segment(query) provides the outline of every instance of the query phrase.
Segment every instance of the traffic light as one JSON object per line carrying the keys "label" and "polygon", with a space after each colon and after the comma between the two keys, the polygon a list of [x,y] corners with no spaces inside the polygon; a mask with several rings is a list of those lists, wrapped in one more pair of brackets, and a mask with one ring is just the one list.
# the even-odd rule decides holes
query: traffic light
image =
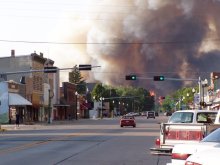
{"label": "traffic light", "polygon": [[164,81],[165,79],[165,77],[163,76],[154,76],[154,81]]}
{"label": "traffic light", "polygon": [[92,66],[90,65],[79,65],[79,70],[91,70]]}
{"label": "traffic light", "polygon": [[202,101],[201,103],[200,101],[200,106],[206,107],[206,105],[207,107],[206,102]]}
{"label": "traffic light", "polygon": [[165,98],[165,96],[160,96],[159,99],[164,100]]}
{"label": "traffic light", "polygon": [[52,67],[44,67],[44,73],[56,73],[57,71],[57,67],[50,66]]}
{"label": "traffic light", "polygon": [[136,75],[126,75],[125,78],[127,80],[136,80],[137,79]]}

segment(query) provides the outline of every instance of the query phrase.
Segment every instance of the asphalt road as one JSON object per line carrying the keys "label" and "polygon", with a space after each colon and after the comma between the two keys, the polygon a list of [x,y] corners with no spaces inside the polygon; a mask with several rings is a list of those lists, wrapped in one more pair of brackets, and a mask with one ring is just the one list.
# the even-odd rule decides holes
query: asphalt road
{"label": "asphalt road", "polygon": [[159,135],[159,126],[157,123],[162,121],[166,121],[168,117],[161,117],[161,116],[155,119],[147,119],[144,117],[136,117],[137,124],[137,128],[129,127],[125,127],[121,128],[119,125],[119,118],[97,120],[81,119],[77,121],[70,121],[62,123],[55,123],[48,125],[47,124],[43,125],[21,126],[17,129],[8,126],[8,131],[7,131],[0,135],[0,164],[3,165],[13,164],[20,165],[28,164],[32,165],[73,165],[71,164],[78,165],[164,165],[168,162],[170,162],[170,157],[159,157],[151,155],[149,148],[153,146],[155,137]]}

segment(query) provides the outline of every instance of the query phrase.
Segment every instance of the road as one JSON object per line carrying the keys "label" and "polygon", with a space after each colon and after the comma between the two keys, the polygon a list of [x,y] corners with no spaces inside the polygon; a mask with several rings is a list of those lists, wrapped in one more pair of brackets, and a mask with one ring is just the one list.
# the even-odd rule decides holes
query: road
{"label": "road", "polygon": [[137,128],[127,127],[120,128],[119,123],[119,118],[97,120],[81,119],[77,121],[71,121],[67,123],[63,123],[47,125],[21,126],[17,130],[12,129],[7,131],[0,135],[0,165],[6,165],[11,164],[22,165],[26,164],[41,165],[86,165],[164,165],[168,162],[170,162],[170,157],[162,157],[152,156],[150,153],[149,148],[153,146],[155,137],[159,135],[159,128],[158,121],[167,120],[166,117],[159,117],[156,119],[147,119],[144,117],[136,117],[137,124]]}

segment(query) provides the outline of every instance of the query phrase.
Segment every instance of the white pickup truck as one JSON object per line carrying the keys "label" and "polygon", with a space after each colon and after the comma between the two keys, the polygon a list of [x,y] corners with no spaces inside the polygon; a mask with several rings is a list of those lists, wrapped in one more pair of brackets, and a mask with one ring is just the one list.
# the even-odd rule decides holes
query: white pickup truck
{"label": "white pickup truck", "polygon": [[218,111],[214,110],[181,110],[173,113],[171,117],[169,119],[167,123],[161,123],[160,125],[160,129],[159,138],[156,139],[155,143],[156,147],[150,148],[151,152],[151,154],[156,155],[171,155],[172,151],[172,147],[173,148],[175,144],[189,143],[193,143],[194,142],[199,141],[202,139],[212,131],[220,126],[217,121],[216,118]]}

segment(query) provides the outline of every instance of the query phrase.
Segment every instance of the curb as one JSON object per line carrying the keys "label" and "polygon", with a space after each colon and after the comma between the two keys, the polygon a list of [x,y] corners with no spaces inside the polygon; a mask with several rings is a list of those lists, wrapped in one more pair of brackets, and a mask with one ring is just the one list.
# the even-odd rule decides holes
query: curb
{"label": "curb", "polygon": [[3,128],[2,129],[1,127],[0,132],[2,132],[2,133],[7,131],[7,129]]}

